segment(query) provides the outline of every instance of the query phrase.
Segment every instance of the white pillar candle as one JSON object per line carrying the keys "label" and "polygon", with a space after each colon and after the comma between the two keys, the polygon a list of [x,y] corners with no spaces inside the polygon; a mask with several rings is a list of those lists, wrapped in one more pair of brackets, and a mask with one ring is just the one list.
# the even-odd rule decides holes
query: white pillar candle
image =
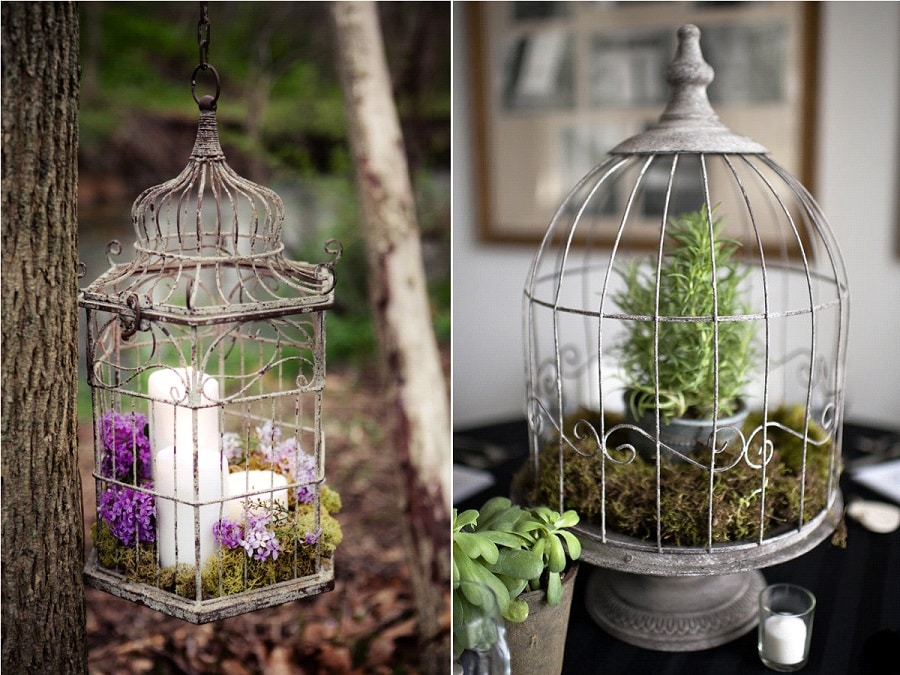
{"label": "white pillar candle", "polygon": [[189,444],[182,450],[171,444],[155,455],[155,488],[161,498],[157,498],[157,542],[161,566],[166,567],[180,563],[195,565],[195,512],[199,507],[200,566],[219,550],[213,535],[213,527],[219,518],[219,502],[197,507],[200,502],[223,499],[225,495],[228,463],[216,446],[198,448],[196,454],[198,474],[198,490],[194,490],[194,453]]}
{"label": "white pillar candle", "polygon": [[768,660],[781,664],[788,665],[801,662],[804,658],[807,633],[806,625],[803,619],[795,616],[779,615],[772,615],[765,620],[763,632],[763,653]]}
{"label": "white pillar candle", "polygon": [[216,405],[219,399],[219,384],[216,379],[203,373],[195,373],[191,367],[158,369],[151,374],[148,381],[149,396],[153,399],[150,429],[151,446],[154,454],[173,444],[180,448],[191,448],[193,436],[193,413],[197,418],[197,447],[219,448],[220,442],[219,411]]}
{"label": "white pillar candle", "polygon": [[273,471],[263,470],[254,470],[230,473],[227,478],[227,493],[229,497],[236,497],[263,490],[269,491],[247,497],[236,499],[229,499],[225,506],[223,517],[238,522],[242,520],[247,503],[256,503],[261,502],[266,505],[272,502],[286,509],[288,505],[288,490],[279,488],[285,488],[288,482],[286,477]]}

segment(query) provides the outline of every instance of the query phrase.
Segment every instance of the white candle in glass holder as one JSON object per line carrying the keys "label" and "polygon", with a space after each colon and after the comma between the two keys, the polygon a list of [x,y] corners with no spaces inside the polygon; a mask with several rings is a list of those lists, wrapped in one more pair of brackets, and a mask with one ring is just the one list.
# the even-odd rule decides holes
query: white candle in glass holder
{"label": "white candle in glass holder", "polygon": [[194,384],[194,372],[191,367],[183,368],[167,368],[156,370],[149,376],[148,383],[149,396],[153,399],[150,429],[151,446],[155,454],[173,444],[181,448],[191,448],[193,436],[193,414],[196,409],[197,423],[197,447],[218,448],[220,443],[219,409],[216,405],[219,399],[219,384],[216,379],[201,372],[197,380],[200,391],[199,402],[195,405],[208,406],[191,409],[187,388]]}
{"label": "white candle in glass holder", "polygon": [[766,658],[773,662],[788,665],[800,662],[804,659],[807,628],[802,618],[786,615],[774,615],[765,619],[763,634],[763,652]]}
{"label": "white candle in glass holder", "polygon": [[157,542],[161,568],[177,564],[195,565],[195,512],[199,507],[200,566],[219,549],[213,534],[213,528],[219,517],[219,502],[198,506],[200,503],[224,499],[227,486],[228,462],[215,446],[198,448],[196,453],[198,480],[196,493],[194,483],[194,453],[189,445],[184,451],[171,444],[155,455],[155,488],[159,495],[156,501],[157,513]]}
{"label": "white candle in glass holder", "polygon": [[253,470],[230,473],[227,478],[227,495],[232,498],[262,490],[269,491],[247,497],[227,500],[222,517],[239,522],[241,521],[246,507],[245,502],[254,503],[261,503],[266,506],[279,506],[286,509],[288,505],[288,490],[283,488],[289,483],[285,476],[269,470]]}

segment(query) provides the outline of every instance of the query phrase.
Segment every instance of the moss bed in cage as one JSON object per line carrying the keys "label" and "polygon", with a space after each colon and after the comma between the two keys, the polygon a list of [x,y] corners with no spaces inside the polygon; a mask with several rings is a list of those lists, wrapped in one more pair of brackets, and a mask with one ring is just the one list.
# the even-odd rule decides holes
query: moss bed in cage
{"label": "moss bed in cage", "polygon": [[[221,447],[231,472],[269,470],[300,486],[287,490],[286,501],[247,498],[239,521],[225,517],[213,526],[213,535],[220,547],[215,554],[209,555],[201,570],[202,597],[206,599],[239,593],[316,574],[322,561],[331,560],[344,535],[334,515],[342,509],[340,495],[326,484],[315,490],[316,459],[304,453],[293,436],[282,438],[281,428],[268,421],[257,429],[252,445],[245,448],[238,433],[224,433]],[[129,578],[187,598],[197,598],[195,566],[182,564],[161,567],[157,561],[156,505],[153,494],[149,429],[145,415],[107,411],[98,421],[97,435],[103,449],[99,475],[120,482],[107,484],[98,496],[98,518],[90,531],[99,564]]]}
{"label": "moss bed in cage", "polygon": [[[607,440],[608,453],[624,463],[602,461],[593,436],[577,440],[573,427],[581,419],[600,430],[600,413],[584,410],[566,419],[566,435],[579,450],[564,445],[563,476],[565,507],[577,510],[584,521],[599,524],[604,501],[602,473],[605,465],[606,529],[645,540],[656,540],[658,516],[663,544],[678,547],[706,546],[709,535],[709,468],[664,458],[659,466],[660,504],[657,512],[657,463],[632,454],[617,448],[628,442],[625,430],[613,432]],[[762,470],[741,459],[733,467],[715,473],[712,483],[712,543],[731,542],[759,539],[761,525],[766,538],[778,534],[799,523],[802,500],[803,522],[807,522],[827,507],[832,443],[821,426],[809,422],[805,480],[802,484],[804,407],[781,407],[769,414],[768,439],[772,443],[771,456],[765,468],[765,502],[763,518],[760,513],[763,481]],[[533,470],[530,465],[517,472],[513,491],[541,503],[557,503],[559,498],[559,443],[553,439],[539,456],[537,484],[533,483]],[[762,413],[750,413],[743,427],[744,437],[751,438],[747,455],[758,458],[762,434],[753,432],[762,424]],[[606,414],[606,430],[625,421],[618,415]],[[694,459],[701,464],[709,462],[708,448]],[[731,464],[722,455],[716,460],[719,467]]]}
{"label": "moss bed in cage", "polygon": [[[331,559],[343,536],[340,525],[333,515],[341,509],[341,500],[337,492],[326,486],[321,491],[319,529],[315,525],[315,513],[313,504],[298,504],[275,515],[272,531],[279,544],[278,556],[258,560],[241,546],[230,548],[223,546],[218,553],[211,555],[201,571],[202,597],[206,599],[243,592],[311,575],[317,572],[316,562],[320,559]],[[160,568],[157,563],[155,544],[142,542],[127,547],[112,533],[109,523],[102,519],[92,525],[91,536],[99,563],[105,567],[120,572],[130,579],[188,598],[196,598],[196,572],[192,565],[183,564]],[[310,531],[319,533],[311,542]]]}

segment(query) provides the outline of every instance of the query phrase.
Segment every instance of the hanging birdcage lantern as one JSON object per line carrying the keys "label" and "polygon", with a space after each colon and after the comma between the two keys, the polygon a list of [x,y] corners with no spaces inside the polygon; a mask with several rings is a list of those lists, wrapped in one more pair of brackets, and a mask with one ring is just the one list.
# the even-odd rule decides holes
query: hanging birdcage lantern
{"label": "hanging birdcage lantern", "polygon": [[[335,269],[341,250],[336,241],[325,244],[330,260],[316,264],[287,260],[281,240],[283,201],[269,189],[241,178],[228,166],[219,143],[216,120],[220,76],[207,60],[209,23],[204,4],[198,29],[201,58],[192,76],[192,91],[200,111],[198,134],[187,166],[177,177],[143,192],[133,204],[132,217],[137,236],[133,260],[113,266],[81,292],[79,301],[86,314],[88,382],[91,388],[94,426],[94,480],[97,498],[96,521],[92,529],[93,548],[84,574],[88,584],[185,620],[202,623],[320,593],[333,587],[333,555],[342,533],[333,515],[340,507],[340,497],[324,483],[323,389],[325,382],[325,312],[334,305]],[[196,96],[196,78],[205,71],[215,77],[215,95]]]}
{"label": "hanging birdcage lantern", "polygon": [[705,90],[714,75],[700,52],[698,28],[684,25],[669,76],[673,96],[657,125],[619,145],[572,190],[555,215],[531,266],[524,295],[528,412],[535,499],[581,513],[582,560],[598,567],[586,589],[590,615],[611,634],[638,646],[670,651],[698,650],[724,643],[750,630],[756,624],[758,591],[766,584],[759,569],[802,555],[831,534],[843,515],[839,486],[844,372],[848,319],[847,277],[838,247],[819,206],[799,182],[770,158],[765,148],[724,128],[709,104]]}

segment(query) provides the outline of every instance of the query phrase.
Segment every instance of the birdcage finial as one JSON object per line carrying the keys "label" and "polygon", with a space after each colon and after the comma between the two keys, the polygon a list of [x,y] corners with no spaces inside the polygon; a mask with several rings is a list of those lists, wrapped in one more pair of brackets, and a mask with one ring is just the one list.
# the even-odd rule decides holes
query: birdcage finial
{"label": "birdcage finial", "polygon": [[661,121],[690,119],[701,120],[714,124],[720,122],[709,101],[706,92],[707,86],[714,80],[714,71],[704,59],[699,45],[700,31],[696,26],[690,24],[680,27],[678,32],[679,44],[674,58],[669,67],[667,80],[672,88],[672,94],[667,107],[661,117]]}
{"label": "birdcage finial", "polygon": [[735,134],[722,124],[709,101],[706,88],[714,79],[714,69],[704,60],[700,46],[700,31],[695,25],[687,24],[678,29],[678,47],[668,70],[668,81],[672,89],[668,104],[657,123],[645,132],[628,139],[612,150],[612,154],[633,154],[681,152],[735,153],[764,154],[768,152],[765,147],[748,138]]}

